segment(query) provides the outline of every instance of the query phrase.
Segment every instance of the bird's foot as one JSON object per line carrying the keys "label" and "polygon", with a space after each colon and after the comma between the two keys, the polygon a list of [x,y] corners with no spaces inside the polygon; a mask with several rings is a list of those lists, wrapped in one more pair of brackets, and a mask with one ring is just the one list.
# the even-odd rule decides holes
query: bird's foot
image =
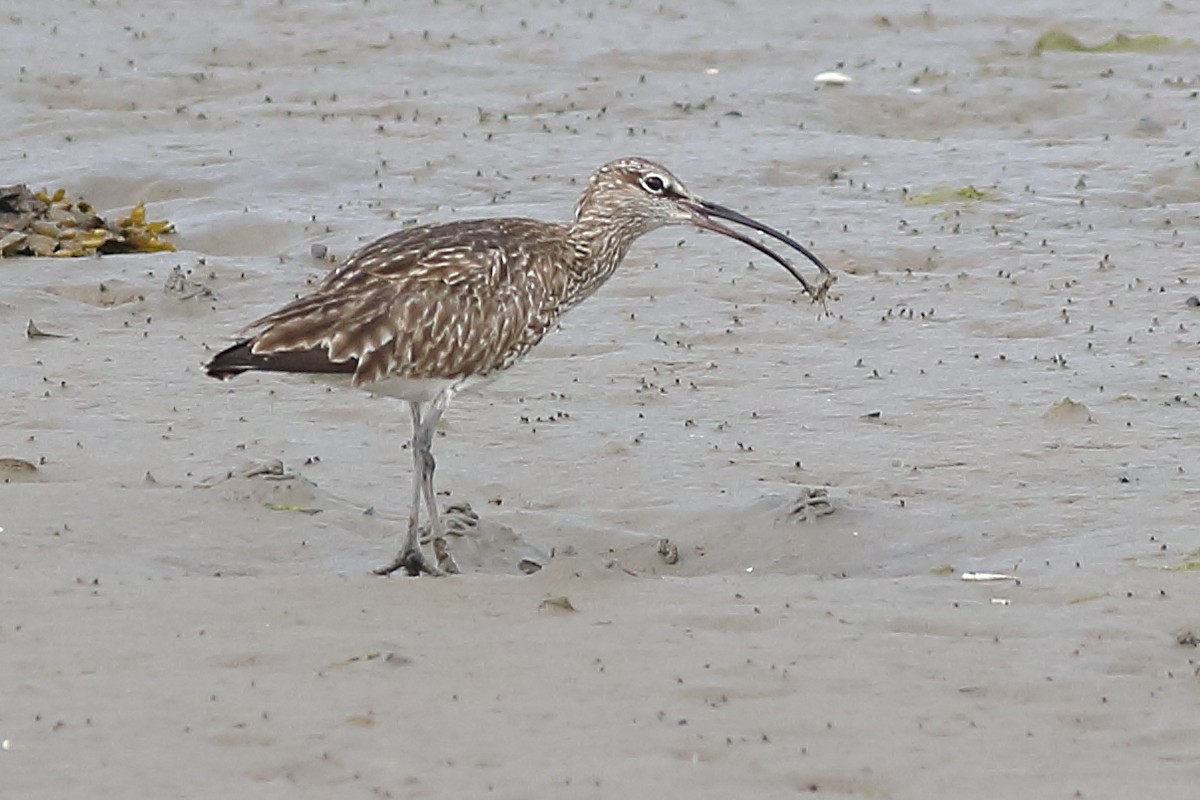
{"label": "bird's foot", "polygon": [[432,540],[433,548],[437,563],[438,568],[445,574],[461,574],[461,571],[447,548],[446,539],[439,537]]}
{"label": "bird's foot", "polygon": [[408,576],[414,577],[424,574],[439,576],[446,574],[443,570],[436,566],[431,565],[425,557],[419,547],[399,551],[391,563],[373,570],[375,575],[386,576],[403,569]]}

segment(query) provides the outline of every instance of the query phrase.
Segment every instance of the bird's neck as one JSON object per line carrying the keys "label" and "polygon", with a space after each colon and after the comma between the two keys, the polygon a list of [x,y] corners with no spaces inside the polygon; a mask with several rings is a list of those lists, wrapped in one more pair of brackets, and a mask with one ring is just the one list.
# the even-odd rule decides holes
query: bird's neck
{"label": "bird's neck", "polygon": [[590,215],[587,209],[583,209],[576,219],[568,228],[568,240],[575,256],[572,277],[574,300],[579,302],[597,290],[610,278],[622,261],[635,240],[646,232],[639,219]]}

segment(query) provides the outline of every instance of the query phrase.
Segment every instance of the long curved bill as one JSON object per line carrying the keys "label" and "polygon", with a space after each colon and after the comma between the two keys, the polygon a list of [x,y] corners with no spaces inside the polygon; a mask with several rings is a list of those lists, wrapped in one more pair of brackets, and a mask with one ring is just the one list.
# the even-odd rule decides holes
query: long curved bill
{"label": "long curved bill", "polygon": [[[718,204],[703,200],[686,201],[687,206],[693,213],[693,223],[698,227],[716,232],[730,237],[752,247],[780,264],[798,281],[814,302],[824,303],[828,290],[835,278],[827,267],[808,249],[790,237],[758,221]],[[778,254],[757,241],[717,222],[717,218],[740,224],[776,239],[802,254],[820,270],[822,277],[820,284],[815,287],[805,278],[795,266]]]}

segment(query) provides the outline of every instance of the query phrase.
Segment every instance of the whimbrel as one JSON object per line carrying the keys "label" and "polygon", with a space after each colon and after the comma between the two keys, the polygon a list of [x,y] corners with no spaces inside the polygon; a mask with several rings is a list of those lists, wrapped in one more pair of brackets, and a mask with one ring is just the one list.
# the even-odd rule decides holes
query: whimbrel
{"label": "whimbrel", "polygon": [[[726,207],[697,198],[666,168],[642,158],[623,158],[601,166],[590,178],[569,225],[512,217],[415,226],[387,235],[357,250],[308,294],[244,327],[241,340],[212,358],[206,368],[209,375],[224,380],[250,370],[343,375],[349,384],[407,400],[411,411],[414,474],[407,534],[395,560],[375,571],[383,576],[403,568],[410,576],[458,571],[445,545],[433,484],[435,464],[431,449],[436,427],[454,394],[510,368],[552,329],[561,315],[591,295],[611,277],[636,238],[666,225],[689,224],[734,238],[772,258],[791,273],[815,302],[823,302],[834,277],[815,255],[788,236]],[[814,286],[788,261],[754,239],[723,225],[719,220],[740,224],[780,241],[807,257],[822,273]],[[423,555],[418,530],[422,499],[427,510],[436,566]]]}

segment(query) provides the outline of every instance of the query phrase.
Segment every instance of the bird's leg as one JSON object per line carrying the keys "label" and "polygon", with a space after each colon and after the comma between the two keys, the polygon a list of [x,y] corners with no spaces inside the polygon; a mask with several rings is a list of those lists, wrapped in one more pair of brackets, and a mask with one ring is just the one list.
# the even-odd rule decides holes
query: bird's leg
{"label": "bird's leg", "polygon": [[[375,570],[375,574],[388,575],[401,569],[411,576],[415,576],[425,573],[433,575],[441,574],[439,570],[429,564],[421,550],[418,534],[422,489],[427,460],[431,461],[433,457],[429,453],[429,444],[423,441],[424,423],[421,404],[416,402],[409,402],[412,415],[413,435],[411,445],[413,460],[413,484],[408,525],[404,544],[392,562]],[[440,410],[436,415],[440,417]]]}
{"label": "bird's leg", "polygon": [[430,404],[420,426],[420,433],[414,436],[414,443],[420,442],[421,471],[420,476],[422,493],[424,497],[430,520],[430,535],[438,569],[446,573],[457,574],[461,571],[447,549],[444,532],[437,504],[433,478],[436,464],[432,451],[432,444],[437,425],[453,394],[452,390],[448,388],[438,394]]}

